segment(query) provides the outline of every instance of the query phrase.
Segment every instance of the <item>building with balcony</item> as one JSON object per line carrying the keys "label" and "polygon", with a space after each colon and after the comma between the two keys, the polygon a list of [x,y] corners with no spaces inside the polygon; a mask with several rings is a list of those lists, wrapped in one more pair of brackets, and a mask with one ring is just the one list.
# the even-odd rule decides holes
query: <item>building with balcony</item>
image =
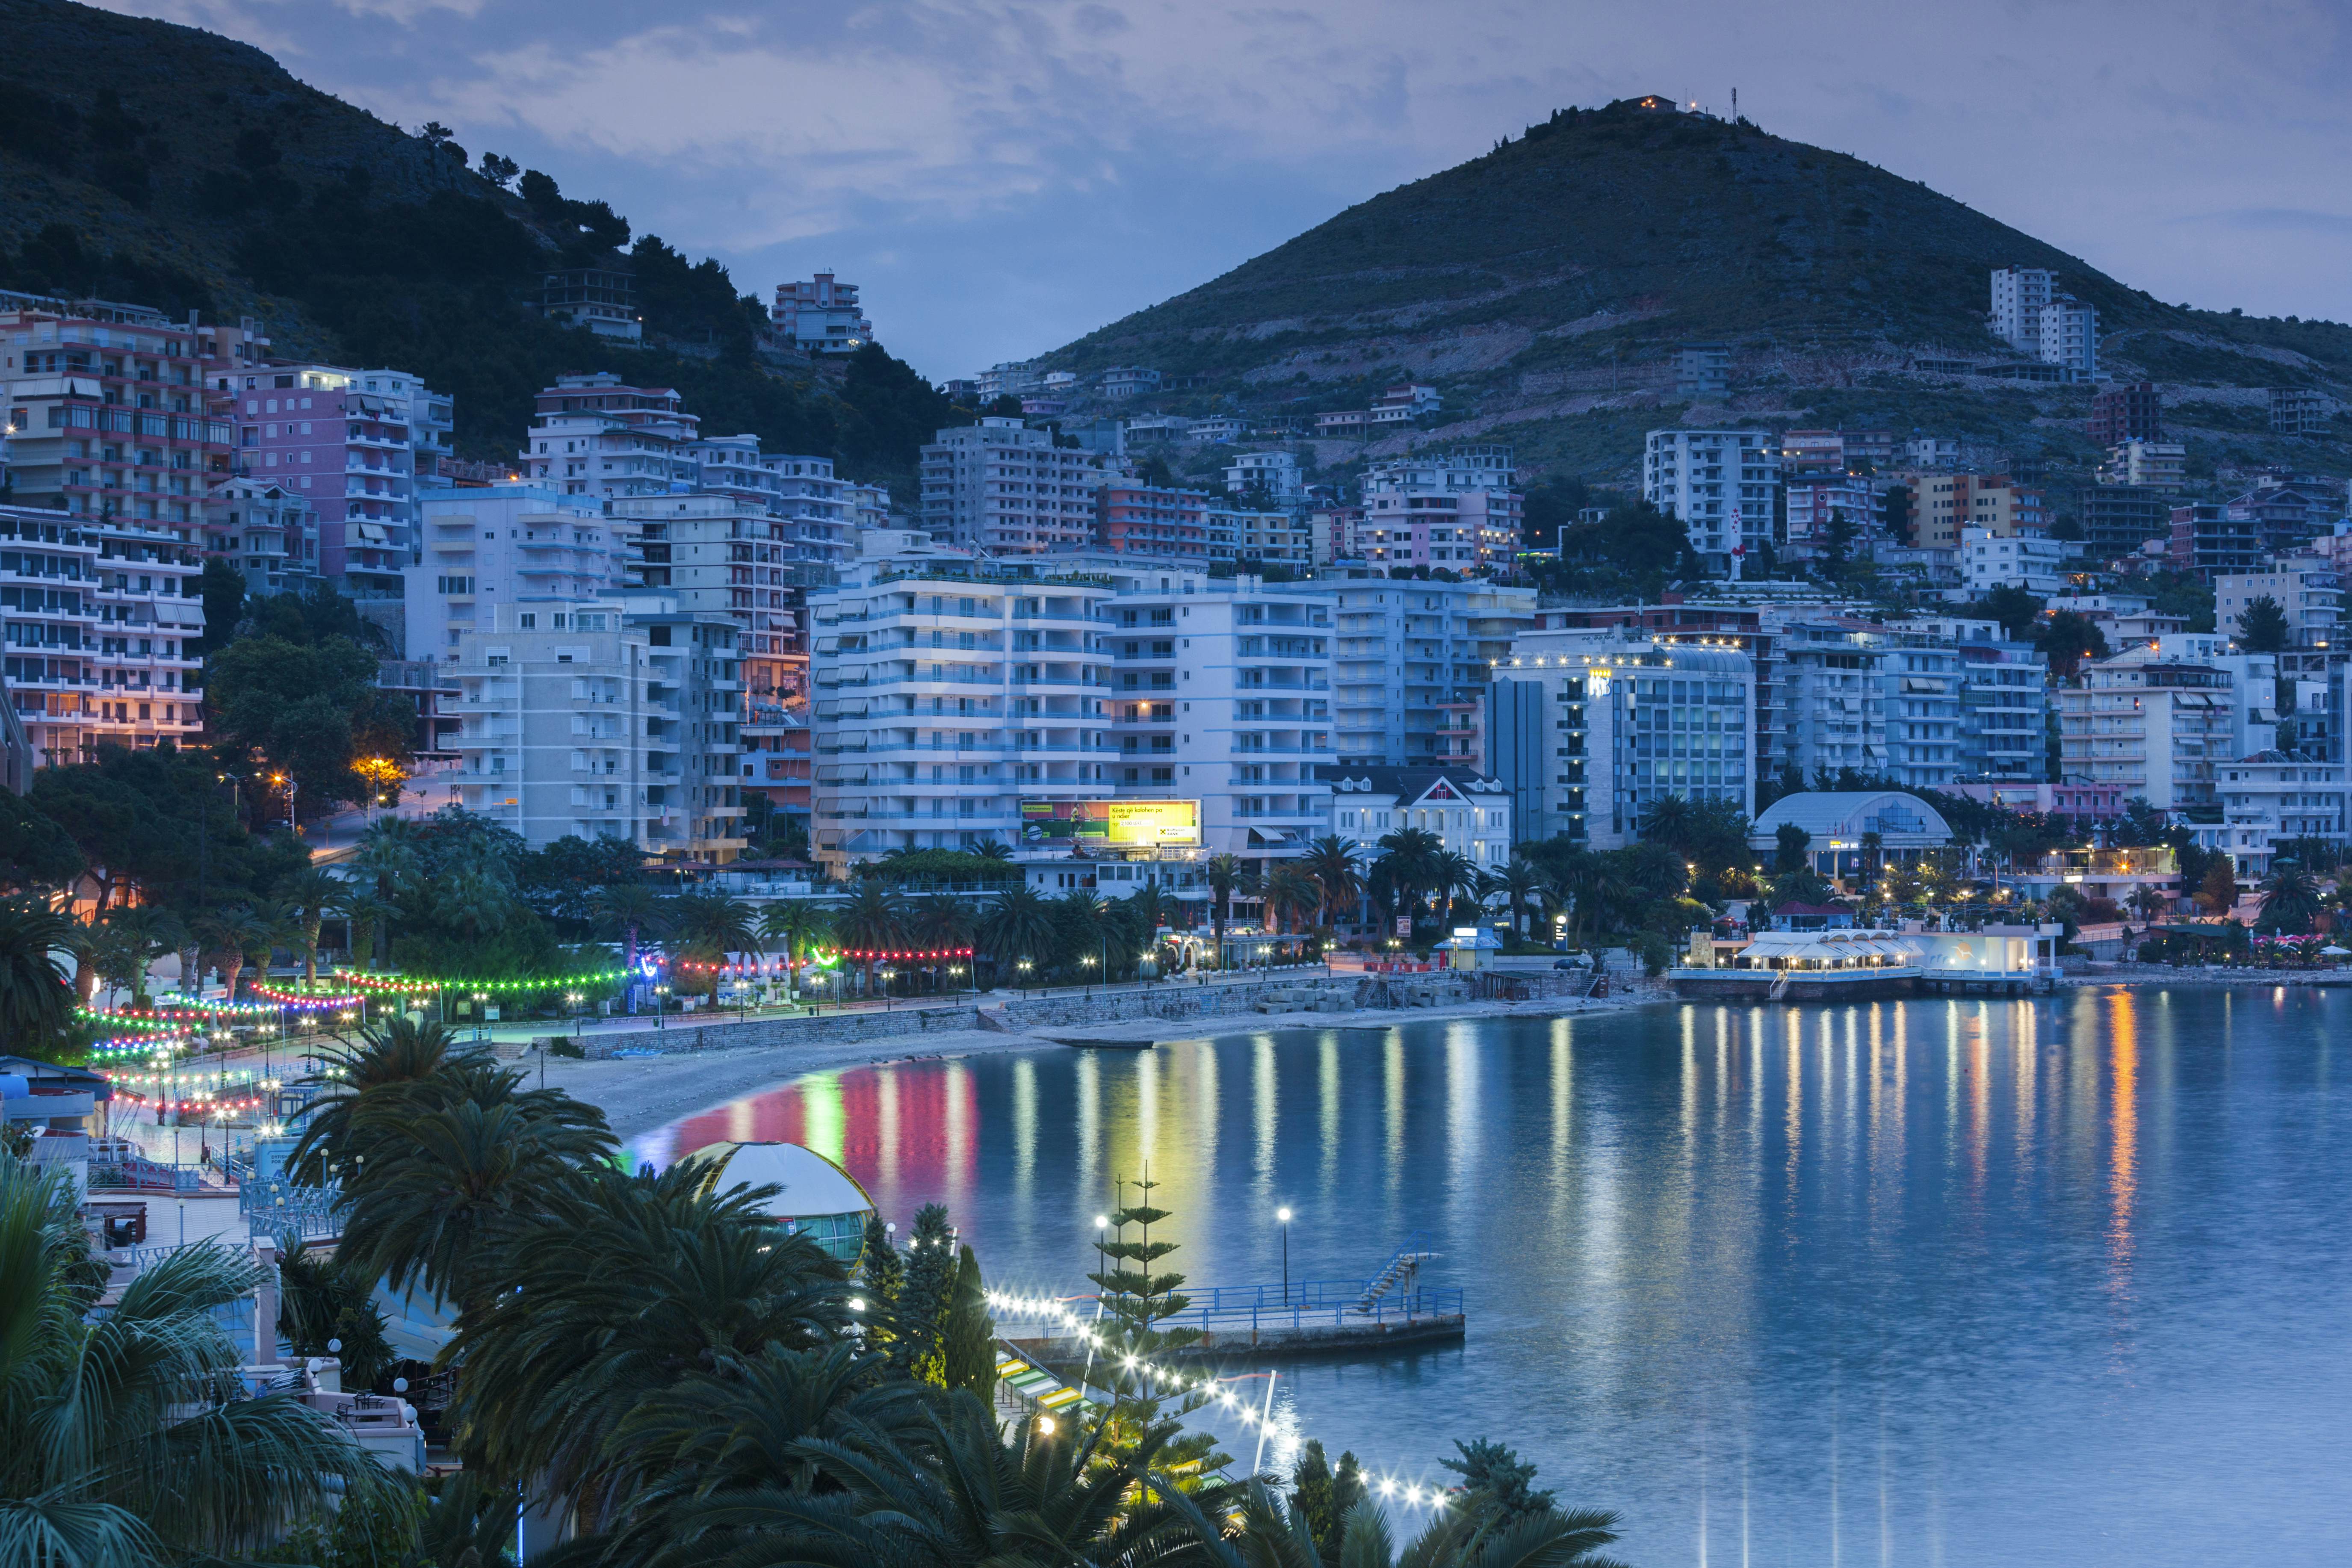
{"label": "building with balcony", "polygon": [[1780,481],[1779,444],[1768,431],[1753,429],[1675,429],[1649,431],[1644,445],[1643,499],[1685,525],[1692,547],[1714,571],[1729,574],[1733,562],[1750,552],[1749,539],[1769,540]]}
{"label": "building with balcony", "polygon": [[1822,617],[1790,619],[1780,635],[1778,709],[1781,730],[1770,752],[1779,771],[1810,780],[1848,769],[1876,775],[1889,764],[1886,700],[1888,647],[1875,625]]}
{"label": "building with balcony", "polygon": [[1083,450],[1055,447],[1051,432],[1029,429],[1017,418],[991,416],[973,426],[943,429],[922,449],[919,470],[921,523],[940,542],[1003,556],[1084,548],[1092,542],[1098,505],[1096,495],[1104,479],[1101,458]]}
{"label": "building with balcony", "polygon": [[2243,728],[2235,710],[2244,697],[2231,671],[2184,648],[2166,649],[2169,638],[2084,666],[2082,684],[2056,691],[2062,775],[2119,787],[2125,800],[2144,799],[2156,810],[2212,818],[2220,809],[2217,766],[2242,754]]}
{"label": "building with balcony", "polygon": [[5,686],[37,767],[87,761],[100,721],[99,542],[84,531],[85,518],[64,510],[0,505],[0,645],[5,645]]}
{"label": "building with balcony", "polygon": [[1487,584],[1328,575],[1297,586],[1321,595],[1331,604],[1333,622],[1333,714],[1338,760],[1342,765],[1486,768],[1479,731],[1486,682],[1498,663],[1509,658],[1514,638],[1534,623],[1535,591]]}
{"label": "building with balcony", "polygon": [[133,749],[154,746],[159,740],[186,741],[203,730],[201,644],[205,630],[204,605],[197,585],[202,559],[170,523],[113,516],[82,520],[82,540],[97,547],[91,599],[98,616],[96,658],[87,666],[95,676],[96,723],[85,735],[85,744],[116,744]]}
{"label": "building with balcony", "polygon": [[2184,444],[2134,437],[2113,445],[2096,475],[2100,485],[2126,486],[2168,493],[2180,491],[2186,481],[2186,448]]}
{"label": "building with balcony", "polygon": [[1970,526],[1961,531],[1959,559],[1963,586],[1972,599],[1979,599],[1997,586],[2018,586],[2043,599],[2064,590],[2068,584],[2063,571],[2066,544],[2037,533],[1998,534],[1989,529]]}
{"label": "building with balcony", "polygon": [[1199,568],[1161,567],[1123,559],[1100,563],[1114,584],[1114,596],[1103,605],[1103,647],[1111,657],[1111,737],[1118,756],[1111,775],[1118,797],[1199,800],[1203,853],[1262,858],[1297,855],[1308,840],[1328,830],[1331,787],[1325,775],[1333,758],[1331,600],[1305,584],[1267,584],[1252,574],[1213,580]]}
{"label": "building with balcony", "polygon": [[[2345,763],[2268,750],[2221,765],[2218,781],[2222,823],[2230,831],[2229,848],[2241,880],[2258,881],[2267,877],[2283,841],[2317,840],[2341,849],[2352,834],[2352,792]],[[2319,872],[2323,867],[2305,865],[2305,870]]]}
{"label": "building with balcony", "polygon": [[458,769],[448,776],[461,805],[520,834],[534,848],[567,836],[621,838],[651,854],[680,861],[724,863],[740,850],[738,734],[741,700],[737,627],[730,616],[682,610],[668,595],[634,594],[548,607],[497,606],[489,626],[465,633],[448,674],[457,688]]}
{"label": "building with balcony", "polygon": [[601,503],[530,483],[447,489],[428,496],[422,505],[423,561],[404,570],[404,655],[410,659],[457,660],[465,634],[493,628],[500,606],[549,609],[610,595],[625,585],[624,530],[606,519]]}
{"label": "building with balcony", "polygon": [[1827,478],[1792,478],[1786,486],[1785,541],[1780,558],[1789,562],[1822,561],[1841,550],[1848,560],[1866,551],[1869,542],[1881,533],[1879,498],[1866,479],[1841,474]]}
{"label": "building with balcony", "polygon": [[1306,493],[1305,482],[1297,457],[1286,450],[1238,453],[1223,469],[1226,492],[1230,495],[1256,495],[1272,503],[1285,504],[1304,500]]}
{"label": "building with balcony", "polygon": [[630,585],[671,595],[684,612],[728,616],[737,626],[741,684],[749,700],[766,705],[797,705],[804,700],[807,660],[795,611],[796,594],[789,563],[791,521],[773,516],[756,503],[722,495],[695,495],[616,499],[609,503],[609,514],[627,546]]}
{"label": "building with balcony", "polygon": [[249,331],[171,321],[146,308],[47,301],[13,294],[0,298],[0,424],[8,427],[6,462],[16,503],[92,517],[115,516],[174,531],[190,550],[212,548],[212,489],[231,477],[236,437],[223,385],[267,340]]}
{"label": "building with balcony", "polygon": [[813,849],[833,875],[892,849],[964,848],[1020,842],[1022,800],[1108,799],[1119,751],[1109,731],[1110,655],[1099,647],[1102,605],[1113,590],[1106,578],[1039,562],[1034,575],[975,568],[971,563],[884,557],[852,567],[837,586],[811,593]]}
{"label": "building with balcony", "polygon": [[1745,816],[1754,809],[1754,666],[1747,654],[1733,647],[1667,643],[1638,631],[1613,626],[1529,630],[1517,637],[1496,682],[1538,689],[1544,748],[1542,827],[1592,848],[1615,848],[1635,842],[1651,806],[1664,797],[1733,805]]}
{"label": "building with balcony", "polygon": [[2261,569],[2267,557],[2262,523],[2252,512],[2224,502],[2195,502],[2171,508],[2166,562],[2174,570],[2192,572],[2210,582],[2222,575],[2253,574]]}
{"label": "building with balcony", "polygon": [[2216,625],[2224,636],[2238,632],[2241,619],[2257,598],[2268,598],[2280,606],[2285,617],[2293,647],[2299,650],[2320,650],[2341,646],[2343,579],[2332,564],[2318,557],[2289,557],[2273,562],[2270,570],[2219,575],[2214,581]]}
{"label": "building with balcony", "polygon": [[682,396],[674,388],[629,386],[610,372],[561,376],[554,385],[539,391],[528,439],[518,458],[522,477],[559,494],[599,499],[666,494],[677,487],[693,487],[698,477],[698,463],[688,449],[698,439],[698,418],[684,411]]}
{"label": "building with balcony", "polygon": [[856,558],[860,515],[870,515],[877,504],[887,519],[887,495],[871,487],[855,487],[835,476],[833,458],[803,455],[761,453],[756,435],[701,438],[682,448],[698,467],[693,489],[755,504],[784,526],[773,535],[791,582],[801,586],[825,582],[829,572]]}
{"label": "building with balcony", "polygon": [[364,371],[316,363],[260,365],[235,378],[238,476],[278,486],[310,503],[319,521],[320,574],[359,598],[397,598],[404,571],[419,560],[420,474],[437,477],[440,460],[447,453],[454,410],[448,396],[430,391],[414,375],[392,370]]}
{"label": "building with balcony", "polygon": [[2055,275],[2046,269],[2015,267],[1992,270],[1990,277],[1990,308],[1988,323],[1992,333],[2017,349],[2039,355],[2042,313],[2054,296]]}
{"label": "building with balcony", "polygon": [[1208,506],[1202,513],[1207,560],[1233,563],[1244,573],[1271,563],[1302,571],[1315,563],[1314,532],[1308,515],[1302,511],[1249,508],[1215,504]]}
{"label": "building with balcony", "polygon": [[2169,539],[2173,504],[2169,494],[2144,487],[2100,484],[2076,490],[2078,518],[2084,536],[2083,552],[2094,561],[2105,562],[2142,553],[2143,546],[2153,541],[2160,543]]}
{"label": "building with balcony", "polygon": [[1524,499],[1515,487],[1514,449],[1502,446],[1472,446],[1383,461],[1368,467],[1362,480],[1362,519],[1348,553],[1351,558],[1394,564],[1436,566],[1460,572],[1510,565],[1522,546]]}
{"label": "building with balcony", "polygon": [[777,284],[770,318],[777,331],[790,340],[794,347],[810,353],[845,355],[876,340],[872,324],[863,314],[857,285],[841,282],[830,272],[817,272],[809,279]]}
{"label": "building with balcony", "polygon": [[278,482],[239,477],[215,488],[212,497],[215,511],[212,539],[215,550],[228,558],[245,578],[247,595],[254,596],[309,593],[320,581],[320,533],[315,509],[299,494]]}
{"label": "building with balcony", "polygon": [[562,268],[544,273],[538,300],[539,311],[550,320],[571,327],[584,327],[600,337],[633,343],[642,341],[643,331],[633,268],[624,261],[601,265]]}
{"label": "building with balcony", "polygon": [[2108,387],[2093,395],[2088,429],[2090,438],[2095,446],[2111,448],[2130,441],[2162,442],[2161,397],[2156,384],[2144,382]]}
{"label": "building with balcony", "polygon": [[1209,560],[1208,495],[1202,491],[1115,481],[1102,485],[1096,492],[1097,510],[1095,544],[1101,550],[1116,554],[1201,563]]}
{"label": "building with balcony", "polygon": [[[2032,788],[2046,776],[2047,659],[2032,643],[2010,640],[1997,622],[1934,616],[1918,616],[1890,624],[1890,630],[1924,636],[1953,652],[1952,674],[1958,698],[1957,772],[1940,784],[1924,777],[1913,780],[1940,789],[1956,788],[1959,780],[2025,784]],[[1906,700],[1896,692],[1889,701]]]}

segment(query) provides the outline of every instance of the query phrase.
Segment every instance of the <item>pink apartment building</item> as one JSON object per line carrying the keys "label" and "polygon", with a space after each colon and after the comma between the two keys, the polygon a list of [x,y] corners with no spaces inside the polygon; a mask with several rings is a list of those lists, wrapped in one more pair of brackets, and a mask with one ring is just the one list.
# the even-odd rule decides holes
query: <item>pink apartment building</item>
{"label": "pink apartment building", "polygon": [[316,515],[320,574],[341,583],[353,597],[398,597],[404,570],[420,558],[419,484],[437,481],[439,461],[448,453],[453,404],[406,373],[386,370],[362,371],[320,364],[259,365],[236,377],[239,477],[274,485],[310,503]]}

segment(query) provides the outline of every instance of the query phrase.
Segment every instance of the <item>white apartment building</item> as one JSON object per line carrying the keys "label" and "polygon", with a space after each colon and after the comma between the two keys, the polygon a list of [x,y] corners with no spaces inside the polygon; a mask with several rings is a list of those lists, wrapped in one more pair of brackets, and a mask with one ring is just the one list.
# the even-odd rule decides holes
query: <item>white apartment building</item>
{"label": "white apartment building", "polygon": [[1103,647],[1111,657],[1113,740],[1118,757],[1112,776],[1118,797],[1200,800],[1203,854],[1231,853],[1250,859],[1294,856],[1328,828],[1331,789],[1324,772],[1333,759],[1331,602],[1303,584],[1269,584],[1252,575],[1212,580],[1201,569],[1106,556],[1087,559],[1116,583],[1115,595],[1103,605]]}
{"label": "white apartment building", "polygon": [[2023,533],[2005,536],[1985,528],[1965,527],[1960,531],[1960,565],[1965,594],[1971,599],[1980,598],[1997,585],[2019,586],[2044,599],[2063,590],[2067,584],[2063,568],[2066,544],[2042,535]]}
{"label": "white apartment building", "polygon": [[809,279],[777,284],[770,318],[776,330],[804,353],[847,355],[875,339],[873,327],[861,310],[857,285],[840,282],[832,272],[817,272]]}
{"label": "white apartment building", "polygon": [[465,634],[494,628],[499,608],[549,609],[604,596],[624,587],[625,549],[621,531],[606,519],[602,503],[578,495],[562,495],[536,483],[446,489],[427,497],[423,506],[423,562],[403,572],[404,654],[410,659],[457,661]]}
{"label": "white apartment building", "polygon": [[1783,730],[1771,752],[1784,771],[1794,769],[1807,780],[1849,769],[1876,775],[1889,764],[1885,690],[1887,650],[1874,626],[1828,620],[1794,620],[1788,625],[1780,641],[1779,718]]}
{"label": "white apartment building", "polygon": [[2144,797],[2154,809],[2169,812],[2220,807],[2217,768],[2241,754],[2235,710],[2242,697],[2229,670],[2160,647],[2136,647],[2116,657],[2084,666],[2082,685],[2056,691],[2063,775],[2120,787],[2126,801]]}
{"label": "white apartment building", "polygon": [[1305,484],[1296,455],[1280,450],[1239,453],[1223,468],[1224,486],[1229,494],[1240,495],[1255,489],[1262,489],[1266,498],[1280,504],[1305,499]]}
{"label": "white apartment building", "polygon": [[744,844],[738,828],[738,712],[740,701],[738,632],[729,616],[684,612],[666,595],[630,595],[541,608],[498,605],[489,627],[465,633],[449,676],[460,693],[449,711],[457,720],[458,770],[452,777],[461,805],[518,832],[535,848],[567,836],[623,838],[651,855],[702,863],[731,860]]}
{"label": "white apartment building", "polygon": [[1487,765],[1480,724],[1486,700],[1484,689],[1495,667],[1510,655],[1513,639],[1535,623],[1535,590],[1472,581],[1463,583],[1327,575],[1299,587],[1319,594],[1331,604],[1333,619],[1333,718],[1339,761],[1359,766],[1448,766],[1481,771]]}
{"label": "white apartment building", "polygon": [[2076,383],[2095,380],[2098,374],[2098,316],[2095,308],[2070,296],[2059,295],[2042,309],[2038,335],[2038,353],[2042,362],[2063,366]]}
{"label": "white apartment building", "polygon": [[1998,622],[1920,615],[1888,626],[1890,630],[1918,635],[1954,649],[1959,710],[1958,778],[2000,782],[2043,782],[2046,773],[2047,659],[2032,644],[2009,640]]}
{"label": "white apartment building", "polygon": [[991,367],[974,378],[975,395],[983,403],[1003,395],[1018,396],[1039,390],[1042,384],[1042,377],[1033,362],[1003,362]]}
{"label": "white apartment building", "polygon": [[97,722],[98,543],[82,531],[83,518],[60,510],[0,505],[0,638],[5,638],[5,685],[38,766],[83,762]]}
{"label": "white apartment building", "polygon": [[1253,567],[1269,563],[1302,569],[1316,563],[1314,531],[1306,514],[1286,510],[1265,510],[1223,505],[1209,505],[1201,513],[1205,549],[1204,559],[1214,562],[1230,562]]}
{"label": "white apartment building", "polygon": [[866,498],[876,493],[873,487],[855,487],[835,476],[832,458],[802,455],[761,453],[756,434],[700,438],[683,448],[698,468],[693,489],[754,504],[785,525],[779,535],[787,563],[821,567],[835,566],[856,558],[858,520],[851,491]]}
{"label": "white apartment building", "polygon": [[688,449],[698,440],[698,418],[684,411],[682,396],[673,388],[629,386],[610,373],[562,376],[535,396],[536,410],[520,463],[521,476],[564,495],[603,498],[667,494],[676,487],[692,487],[698,476],[698,464]]}
{"label": "white apartment building", "polygon": [[1992,270],[1990,276],[1991,303],[1989,324],[1993,334],[2021,351],[2039,355],[2042,313],[2053,297],[2056,275],[2046,269],[2017,267]]}
{"label": "white apartment building", "polygon": [[1055,447],[1050,431],[1028,429],[1019,418],[991,416],[974,426],[943,429],[921,450],[921,524],[940,542],[1002,555],[1036,554],[1049,550],[1084,548],[1092,542],[1097,491],[1105,478],[1100,458],[1081,449]]}
{"label": "white apartment building", "polygon": [[2224,636],[2236,635],[2242,616],[2257,598],[2267,597],[2278,605],[2284,615],[2294,645],[2300,649],[2323,649],[2341,644],[2343,587],[2341,575],[2327,560],[2318,557],[2290,557],[2274,561],[2272,571],[2221,575],[2214,578],[2216,626]]}
{"label": "white apartment building", "polygon": [[1751,552],[1750,539],[1769,540],[1775,508],[1775,492],[1780,480],[1777,445],[1770,434],[1760,430],[1670,430],[1651,431],[1646,437],[1643,492],[1646,501],[1685,524],[1693,548],[1715,570],[1729,572],[1734,562]]}
{"label": "white apartment building", "polygon": [[202,658],[195,648],[205,633],[204,606],[196,584],[201,560],[169,524],[120,517],[80,519],[83,542],[97,547],[91,603],[97,616],[96,658],[89,666],[96,680],[97,722],[84,741],[135,748],[151,747],[163,738],[184,742],[201,731]]}
{"label": "white apartment building", "polygon": [[1353,558],[1385,564],[1424,565],[1465,572],[1491,567],[1510,567],[1521,545],[1524,500],[1516,488],[1512,447],[1477,445],[1370,465],[1363,477],[1361,519],[1352,526],[1349,550]]}
{"label": "white apartment building", "polygon": [[2221,765],[2219,783],[2223,824],[2229,832],[2223,846],[2231,854],[2241,881],[2258,881],[2268,876],[2280,841],[2308,837],[2343,846],[2352,829],[2352,791],[2348,791],[2344,762],[2324,762],[2268,751]]}
{"label": "white apartment building", "polygon": [[963,563],[885,557],[847,569],[839,586],[811,594],[813,852],[833,875],[893,848],[965,848],[1020,842],[1020,801],[1108,798],[1120,751],[1109,729],[1110,656],[1100,647],[1100,606],[1112,591],[1100,577],[1085,574],[996,575]]}
{"label": "white apartment building", "polygon": [[727,616],[738,626],[742,683],[754,703],[774,704],[802,697],[804,664],[793,603],[790,531],[795,525],[772,514],[759,502],[725,495],[696,494],[619,499],[607,504],[611,519],[625,542],[630,584],[671,595],[682,612]]}
{"label": "white apartment building", "polygon": [[1108,399],[1121,400],[1154,395],[1160,390],[1163,379],[1160,372],[1147,367],[1132,366],[1113,366],[1101,373],[1098,384],[1101,395]]}
{"label": "white apartment building", "polygon": [[1516,839],[1511,795],[1498,780],[1465,769],[1375,767],[1339,770],[1331,783],[1331,833],[1359,844],[1368,860],[1373,857],[1380,837],[1412,828],[1436,835],[1447,853],[1461,854],[1480,868],[1496,872],[1509,862]]}
{"label": "white apartment building", "polygon": [[1496,679],[1539,686],[1546,756],[1541,810],[1549,828],[1592,849],[1617,848],[1636,841],[1651,805],[1665,796],[1735,805],[1744,815],[1754,812],[1753,725],[1756,698],[1755,666],[1738,647],[1670,642],[1621,628],[1530,630],[1518,636]]}
{"label": "white apartment building", "polygon": [[2111,447],[2095,477],[2100,485],[2139,487],[2155,490],[2179,491],[2186,483],[2186,445],[2133,438]]}

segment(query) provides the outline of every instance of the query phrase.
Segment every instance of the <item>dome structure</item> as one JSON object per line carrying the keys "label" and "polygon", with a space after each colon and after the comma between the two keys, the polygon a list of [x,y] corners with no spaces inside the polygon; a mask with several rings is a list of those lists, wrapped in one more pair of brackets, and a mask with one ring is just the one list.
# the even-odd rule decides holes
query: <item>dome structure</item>
{"label": "dome structure", "polygon": [[714,1142],[686,1155],[682,1163],[718,1165],[716,1190],[723,1192],[738,1186],[775,1186],[778,1190],[764,1205],[765,1212],[789,1233],[807,1236],[845,1267],[856,1264],[861,1252],[866,1221],[875,1212],[875,1204],[856,1181],[834,1162],[801,1144],[776,1142]]}

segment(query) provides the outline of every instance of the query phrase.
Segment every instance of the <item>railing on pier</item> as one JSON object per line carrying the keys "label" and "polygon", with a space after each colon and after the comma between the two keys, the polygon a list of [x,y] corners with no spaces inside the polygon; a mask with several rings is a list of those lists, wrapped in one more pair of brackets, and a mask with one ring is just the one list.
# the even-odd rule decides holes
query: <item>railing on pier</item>
{"label": "railing on pier", "polygon": [[340,1235],[343,1221],[343,1208],[339,1189],[299,1186],[282,1175],[247,1183],[239,1190],[239,1207],[250,1237],[289,1237],[303,1240]]}
{"label": "railing on pier", "polygon": [[[1311,1280],[1280,1284],[1183,1289],[1186,1309],[1155,1326],[1159,1328],[1228,1331],[1374,1325],[1464,1314],[1464,1291],[1459,1288],[1414,1287],[1391,1290],[1368,1301],[1365,1280]],[[999,1334],[1008,1334],[1010,1324],[1034,1324],[1045,1327],[1052,1338],[1068,1331],[1055,1320],[1041,1315],[1026,1318],[1000,1313],[996,1319]],[[1070,1298],[1066,1305],[1093,1300],[1093,1297]]]}

